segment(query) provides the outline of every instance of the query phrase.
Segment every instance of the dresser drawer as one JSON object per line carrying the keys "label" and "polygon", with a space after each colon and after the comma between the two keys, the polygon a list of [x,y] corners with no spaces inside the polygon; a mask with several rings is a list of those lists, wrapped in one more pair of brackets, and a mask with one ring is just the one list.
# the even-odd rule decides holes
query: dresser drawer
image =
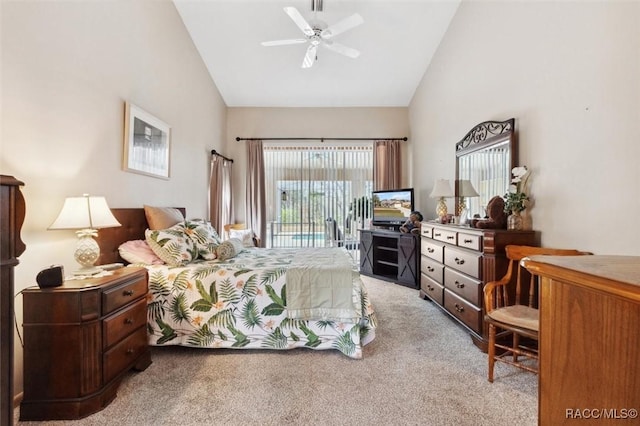
{"label": "dresser drawer", "polygon": [[482,239],[481,235],[469,234],[461,232],[458,235],[457,246],[462,247],[473,250],[478,251],[482,250]]}
{"label": "dresser drawer", "polygon": [[147,338],[147,332],[146,327],[141,327],[103,355],[103,371],[105,384],[119,374],[127,370],[130,365],[138,360],[138,358],[148,349]]}
{"label": "dresser drawer", "polygon": [[105,349],[113,345],[138,328],[146,324],[147,316],[147,303],[146,298],[142,298],[137,302],[123,310],[107,318],[103,322],[103,336],[104,342],[103,346]]}
{"label": "dresser drawer", "polygon": [[444,293],[444,305],[447,310],[459,320],[477,333],[481,333],[482,323],[482,313],[481,309],[473,305],[456,295],[456,294],[445,288]]}
{"label": "dresser drawer", "polygon": [[104,291],[102,295],[102,303],[103,315],[110,313],[143,296],[147,293],[147,283],[146,274],[143,277],[132,280]]}
{"label": "dresser drawer", "polygon": [[440,305],[443,305],[444,287],[426,275],[421,273],[420,281],[422,290],[427,296]]}
{"label": "dresser drawer", "polygon": [[425,255],[434,260],[440,263],[444,263],[444,244],[431,240],[426,239],[422,239],[421,244],[421,254]]}
{"label": "dresser drawer", "polygon": [[482,306],[483,295],[482,294],[482,286],[481,281],[471,278],[448,267],[446,267],[444,273],[444,286],[450,290],[476,306]]}
{"label": "dresser drawer", "polygon": [[431,226],[427,225],[423,222],[421,226],[421,228],[420,235],[424,237],[431,238],[433,238],[433,229],[435,229]]}
{"label": "dresser drawer", "polygon": [[481,254],[477,252],[467,251],[468,250],[446,247],[445,250],[445,265],[462,272],[475,278],[481,278]]}
{"label": "dresser drawer", "polygon": [[434,228],[433,233],[433,239],[451,244],[456,245],[457,237],[457,231],[446,230]]}
{"label": "dresser drawer", "polygon": [[432,259],[425,256],[421,256],[421,273],[426,275],[441,284],[444,282],[444,265]]}

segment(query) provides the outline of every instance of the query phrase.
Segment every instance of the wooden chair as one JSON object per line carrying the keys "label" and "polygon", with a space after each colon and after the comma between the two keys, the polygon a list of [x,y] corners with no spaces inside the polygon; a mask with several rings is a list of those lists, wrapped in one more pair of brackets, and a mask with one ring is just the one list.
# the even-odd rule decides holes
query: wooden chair
{"label": "wooden chair", "polygon": [[[488,358],[488,382],[493,382],[495,361],[503,362],[524,370],[537,374],[538,370],[537,366],[538,354],[537,346],[539,321],[538,308],[538,277],[529,273],[521,264],[522,259],[531,256],[538,255],[573,256],[591,254],[577,250],[565,249],[556,249],[526,246],[506,245],[506,255],[509,261],[507,272],[501,280],[487,283],[484,288],[484,301],[486,312],[485,319],[489,327]],[[512,334],[511,345],[501,342]],[[497,329],[503,330],[500,334],[501,343],[497,342]],[[496,349],[502,350],[501,354],[496,356]],[[515,278],[515,287],[511,284]],[[518,357],[525,357],[521,361]]]}
{"label": "wooden chair", "polygon": [[[242,223],[236,223],[234,224],[229,224],[223,225],[224,232],[223,236],[225,240],[230,238],[230,230],[245,230],[247,229],[246,224]],[[260,239],[253,233],[253,237],[254,246],[259,247],[260,247]]]}

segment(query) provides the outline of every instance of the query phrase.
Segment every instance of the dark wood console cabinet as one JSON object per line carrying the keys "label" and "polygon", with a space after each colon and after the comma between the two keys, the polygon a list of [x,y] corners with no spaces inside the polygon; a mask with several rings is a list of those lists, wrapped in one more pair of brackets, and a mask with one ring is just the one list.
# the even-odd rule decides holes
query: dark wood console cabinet
{"label": "dark wood console cabinet", "polygon": [[114,399],[123,375],[132,368],[143,371],[152,363],[147,341],[146,319],[147,309],[146,297],[148,289],[146,269],[127,267],[114,271],[113,275],[98,278],[65,281],[61,287],[47,288],[29,287],[23,291],[24,317],[24,396],[20,410],[20,420],[73,419],[82,418],[103,409]]}
{"label": "dark wood console cabinet", "polygon": [[485,352],[487,351],[488,327],[484,320],[483,288],[487,282],[498,280],[505,275],[508,265],[505,255],[505,247],[510,244],[538,246],[538,234],[534,231],[511,231],[499,229],[479,229],[456,225],[443,225],[425,221],[421,228],[421,263],[420,296],[429,298],[469,331],[474,344]]}
{"label": "dark wood console cabinet", "polygon": [[23,183],[11,176],[0,175],[0,425],[13,425],[13,407],[14,391],[13,387],[14,355],[14,268],[19,264],[18,257],[25,251],[25,246],[20,237],[20,232],[25,216],[25,201],[20,189]]}
{"label": "dark wood console cabinet", "polygon": [[418,288],[420,275],[419,266],[420,250],[419,235],[388,230],[360,230],[360,272],[365,275],[393,282],[413,288]]}

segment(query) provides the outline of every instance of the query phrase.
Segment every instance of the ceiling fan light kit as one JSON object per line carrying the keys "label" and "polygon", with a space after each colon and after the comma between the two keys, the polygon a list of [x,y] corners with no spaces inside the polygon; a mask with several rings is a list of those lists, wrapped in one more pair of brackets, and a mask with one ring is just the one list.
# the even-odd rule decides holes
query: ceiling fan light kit
{"label": "ceiling fan light kit", "polygon": [[[302,32],[305,38],[279,40],[262,42],[262,46],[276,46],[309,43],[302,64],[302,68],[310,68],[317,59],[317,52],[318,46],[322,46],[337,53],[341,54],[350,58],[357,58],[360,54],[359,50],[334,42],[332,38],[361,24],[365,21],[360,15],[356,13],[332,25],[328,26],[320,21],[314,22],[312,26],[300,13],[295,7],[285,7],[284,11],[294,22]],[[312,0],[312,12],[322,11],[323,6],[322,0]]]}

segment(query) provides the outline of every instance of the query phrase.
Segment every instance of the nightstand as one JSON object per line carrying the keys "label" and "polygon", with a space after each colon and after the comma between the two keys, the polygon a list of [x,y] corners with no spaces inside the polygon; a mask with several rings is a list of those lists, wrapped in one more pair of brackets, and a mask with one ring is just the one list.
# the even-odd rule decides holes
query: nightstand
{"label": "nightstand", "polygon": [[51,288],[30,287],[23,291],[24,367],[24,395],[20,410],[20,420],[73,419],[82,418],[103,409],[116,397],[117,389],[124,374],[132,368],[140,371],[146,369],[151,363],[146,327],[148,282],[146,268],[125,267],[114,271],[113,275],[99,278],[65,281],[62,286]]}

